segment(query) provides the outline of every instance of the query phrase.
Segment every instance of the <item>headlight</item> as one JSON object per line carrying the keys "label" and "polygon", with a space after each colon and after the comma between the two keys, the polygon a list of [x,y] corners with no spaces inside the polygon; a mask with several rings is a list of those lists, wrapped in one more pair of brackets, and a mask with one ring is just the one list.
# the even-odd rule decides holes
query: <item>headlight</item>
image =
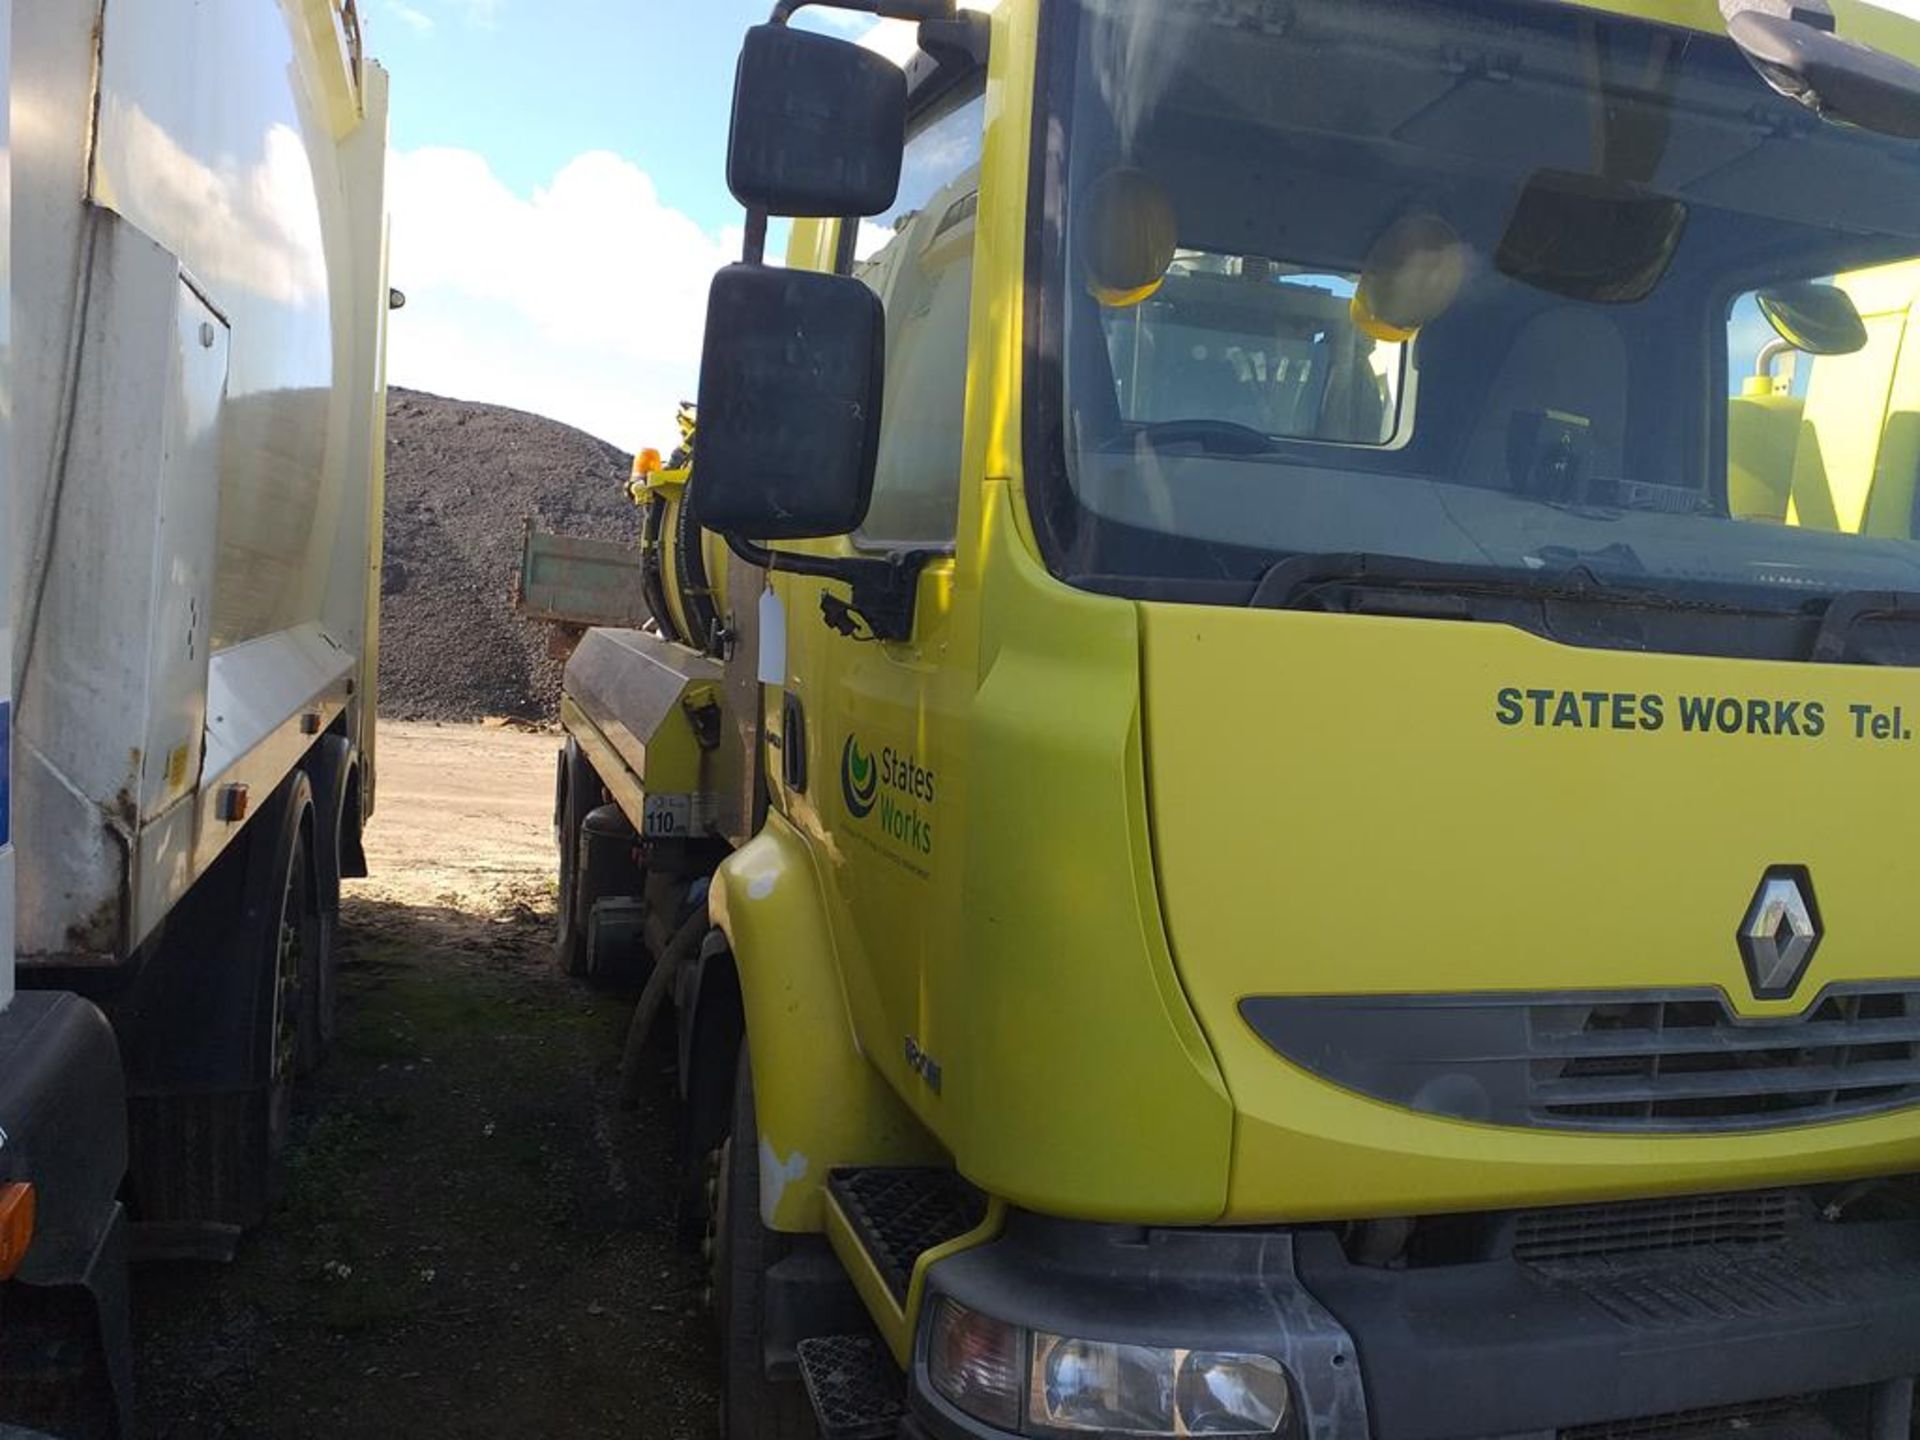
{"label": "headlight", "polygon": [[1289,1414],[1290,1393],[1285,1371],[1268,1356],[1114,1344],[1035,1334],[1028,1417],[1039,1427],[1135,1436],[1264,1436],[1276,1433]]}
{"label": "headlight", "polygon": [[1288,1418],[1291,1394],[1286,1374],[1278,1362],[1264,1355],[1193,1351],[1181,1355],[1176,1376],[1176,1411],[1188,1435],[1262,1435],[1276,1432]]}
{"label": "headlight", "polygon": [[1034,1420],[1056,1428],[1138,1435],[1178,1434],[1171,1423],[1174,1411],[1174,1371],[1171,1352],[1151,1347],[1102,1343],[1037,1334],[1031,1377],[1030,1412]]}
{"label": "headlight", "polygon": [[1145,1437],[1264,1436],[1278,1433],[1291,1417],[1291,1391],[1286,1372],[1276,1360],[1264,1355],[1123,1344],[1028,1332],[940,1297],[933,1308],[928,1364],[933,1387],[956,1407],[998,1428],[1033,1435],[1082,1433]]}

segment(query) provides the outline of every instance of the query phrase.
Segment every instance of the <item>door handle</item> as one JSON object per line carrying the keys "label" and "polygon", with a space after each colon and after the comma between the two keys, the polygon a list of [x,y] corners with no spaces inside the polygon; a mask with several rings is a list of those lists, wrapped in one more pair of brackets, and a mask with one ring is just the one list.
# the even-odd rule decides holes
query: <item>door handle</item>
{"label": "door handle", "polygon": [[783,694],[781,745],[782,775],[785,786],[794,793],[806,793],[808,778],[806,724],[803,705],[797,696],[789,692]]}

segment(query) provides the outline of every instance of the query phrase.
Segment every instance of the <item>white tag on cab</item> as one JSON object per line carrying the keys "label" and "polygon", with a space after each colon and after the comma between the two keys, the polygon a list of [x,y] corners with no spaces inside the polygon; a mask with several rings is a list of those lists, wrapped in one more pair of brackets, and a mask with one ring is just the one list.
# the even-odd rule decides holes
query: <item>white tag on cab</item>
{"label": "white tag on cab", "polygon": [[763,684],[784,687],[787,677],[787,631],[784,605],[775,591],[770,587],[761,593],[758,611],[759,630],[758,643],[758,680]]}

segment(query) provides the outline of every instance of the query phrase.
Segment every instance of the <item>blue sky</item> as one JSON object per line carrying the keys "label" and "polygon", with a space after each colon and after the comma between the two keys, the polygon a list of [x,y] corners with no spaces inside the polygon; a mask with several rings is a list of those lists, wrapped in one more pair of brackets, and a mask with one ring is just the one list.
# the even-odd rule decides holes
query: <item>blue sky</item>
{"label": "blue sky", "polygon": [[[389,203],[393,217],[392,275],[410,304],[391,318],[390,376],[394,383],[545,413],[631,449],[675,443],[674,405],[694,392],[707,283],[715,268],[738,256],[740,214],[724,186],[723,165],[735,56],[744,30],[766,17],[770,0],[361,0],[371,50],[392,75]],[[876,30],[868,17],[812,7],[800,23],[837,30],[898,54],[907,26]],[[1879,0],[1890,8],[1916,13],[1920,0]]]}
{"label": "blue sky", "polygon": [[[765,19],[769,0],[362,0],[370,50],[391,75],[389,202],[393,217],[392,277],[410,304],[391,318],[390,377],[394,383],[550,414],[625,446],[671,445],[675,401],[692,397],[707,280],[716,266],[737,256],[741,213],[724,186],[724,151],[735,57],[744,29]],[[813,11],[843,33],[859,35],[874,25],[868,17]]]}
{"label": "blue sky", "polygon": [[734,58],[744,29],[766,18],[765,0],[377,0],[371,7],[371,47],[394,76],[390,140],[400,150],[449,145],[481,152],[508,187],[528,195],[584,150],[609,149],[638,163],[651,175],[664,200],[714,230],[739,216],[721,180]]}

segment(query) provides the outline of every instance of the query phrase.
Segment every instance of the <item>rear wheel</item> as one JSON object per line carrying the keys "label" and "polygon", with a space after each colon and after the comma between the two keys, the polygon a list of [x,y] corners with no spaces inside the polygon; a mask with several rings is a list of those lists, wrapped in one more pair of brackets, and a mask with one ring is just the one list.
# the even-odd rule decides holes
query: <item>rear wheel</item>
{"label": "rear wheel", "polygon": [[323,736],[304,763],[315,794],[311,837],[312,876],[318,892],[321,927],[317,949],[311,952],[303,978],[305,1000],[301,1017],[299,1072],[302,1078],[317,1069],[331,1051],[335,1036],[339,921],[344,877],[365,874],[361,829],[360,774],[354,746],[343,734]]}
{"label": "rear wheel", "polygon": [[314,808],[309,778],[298,770],[179,910],[181,946],[158,956],[141,976],[148,987],[129,1004],[130,1032],[122,1037],[134,1085],[129,1154],[133,1194],[148,1253],[219,1258],[229,1253],[240,1230],[265,1220],[277,1188],[277,1170],[290,1130],[294,1088],[302,1057],[302,1035],[314,1030],[314,974],[325,959],[325,918],[313,857]]}
{"label": "rear wheel", "polygon": [[323,960],[324,919],[313,872],[309,822],[295,823],[287,865],[279,874],[278,898],[262,922],[248,928],[264,969],[263,1012],[259,1020],[263,1053],[256,1063],[260,1078],[259,1098],[245,1123],[252,1132],[243,1139],[240,1190],[246,1200],[243,1224],[263,1220],[280,1192],[281,1166],[291,1131],[296,1079],[303,1072],[303,1034],[311,1033],[317,965]]}
{"label": "rear wheel", "polygon": [[722,1348],[721,1426],[722,1440],[813,1440],[817,1433],[809,1400],[799,1379],[769,1379],[765,1362],[765,1291],[767,1270],[791,1250],[792,1240],[763,1226],[759,1210],[759,1144],[749,1058],[743,1042],[736,1070],[732,1130],[719,1149],[712,1259],[715,1301]]}
{"label": "rear wheel", "polygon": [[558,884],[556,898],[556,955],[563,970],[574,977],[584,975],[587,960],[584,929],[578,905],[581,826],[586,814],[598,804],[599,780],[573,740],[569,739],[559,755],[555,815],[555,833],[558,852]]}
{"label": "rear wheel", "polygon": [[317,1070],[331,1048],[335,1029],[338,910],[327,906],[320,893],[318,861],[304,831],[297,843],[290,885],[298,885],[300,893],[290,896],[295,915],[305,918],[296,936],[284,937],[283,970],[290,962],[297,972],[293,1016],[296,1029],[295,1073],[303,1078]]}
{"label": "rear wheel", "polygon": [[296,1077],[317,1064],[318,1010],[322,997],[322,970],[327,963],[327,926],[314,875],[308,825],[297,828],[274,933],[274,1003],[271,1021],[271,1051],[267,1059],[267,1126],[263,1149],[266,1172],[261,1178],[264,1193],[276,1190],[277,1169],[290,1129]]}

